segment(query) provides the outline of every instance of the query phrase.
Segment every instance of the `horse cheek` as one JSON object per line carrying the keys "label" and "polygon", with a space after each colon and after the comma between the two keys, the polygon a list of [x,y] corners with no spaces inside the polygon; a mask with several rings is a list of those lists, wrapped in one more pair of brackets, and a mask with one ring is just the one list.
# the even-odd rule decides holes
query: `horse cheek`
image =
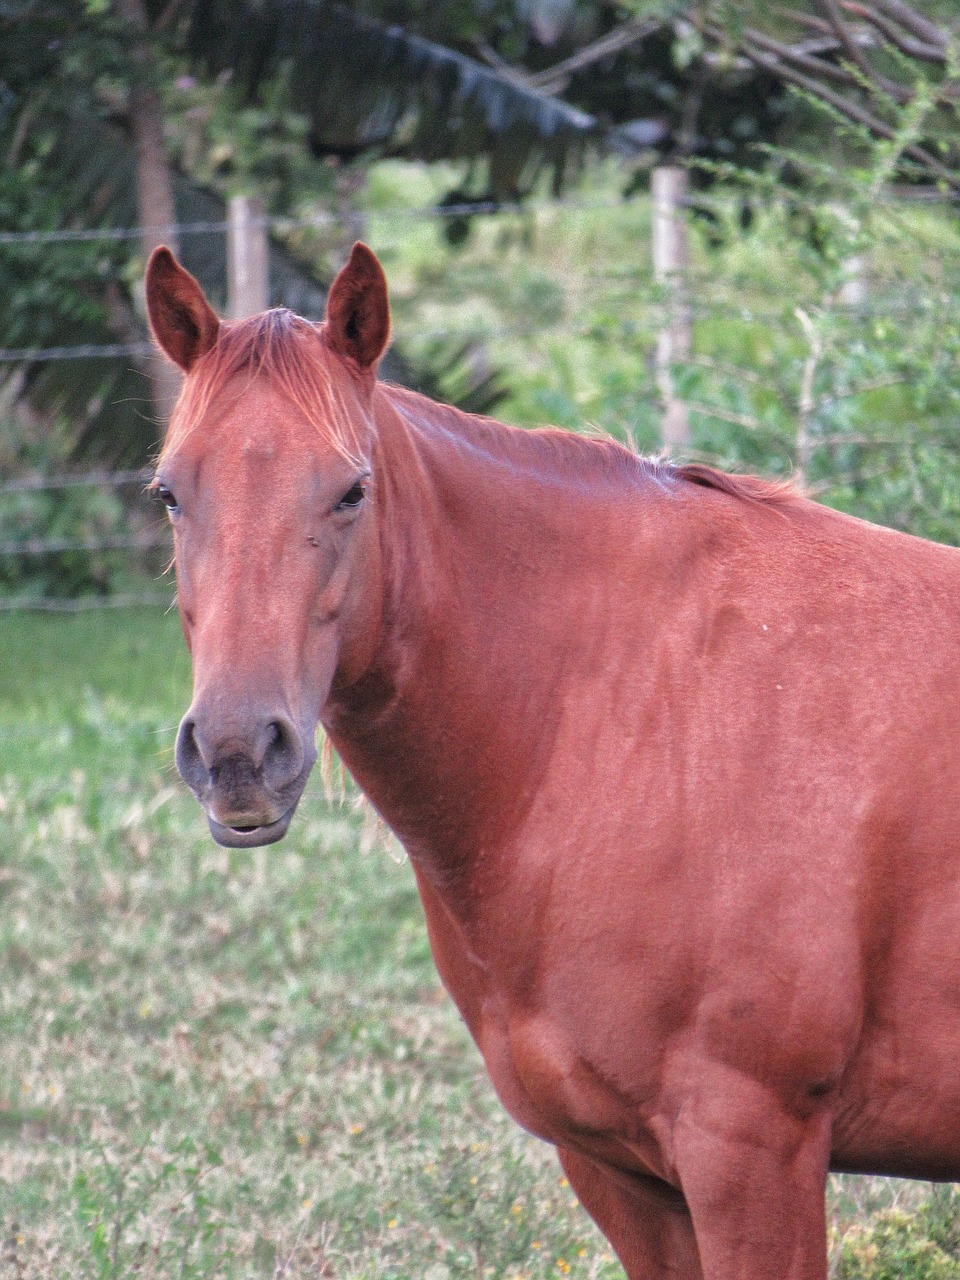
{"label": "horse cheek", "polygon": [[331,683],[338,689],[355,684],[369,669],[380,638],[383,613],[383,584],[382,573],[372,536],[360,540],[337,570],[342,574],[341,597],[337,627],[335,672]]}

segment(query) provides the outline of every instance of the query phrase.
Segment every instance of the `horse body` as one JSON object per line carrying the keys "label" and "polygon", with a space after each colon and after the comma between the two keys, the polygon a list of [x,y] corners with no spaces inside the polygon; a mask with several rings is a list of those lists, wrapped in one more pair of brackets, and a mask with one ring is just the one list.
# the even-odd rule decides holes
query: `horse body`
{"label": "horse body", "polygon": [[[388,709],[372,716],[364,683],[330,704],[328,730],[376,805],[403,837],[436,901],[427,905],[437,959],[507,1105],[522,1123],[557,1142],[616,1130],[625,1153],[644,1103],[683,1094],[682,1075],[691,1052],[697,1072],[711,1055],[768,1080],[794,1107],[833,1096],[835,1167],[960,1177],[960,1143],[946,1117],[960,1114],[956,972],[960,933],[951,737],[960,707],[943,680],[945,652],[960,634],[959,554],[791,500],[755,501],[699,488],[595,449],[551,460],[552,439],[503,437],[486,471],[472,432],[496,436],[495,428],[463,422],[452,450],[426,404],[416,449],[441,513],[455,511],[442,543],[469,589],[437,597],[437,569],[394,585],[399,626],[419,618],[423,668],[375,671]],[[385,456],[378,465],[397,482],[384,525],[417,528],[425,509],[403,510],[404,469]],[[458,720],[455,744],[436,708],[465,705],[484,711],[470,738]],[[397,392],[384,390],[376,437],[387,445]],[[547,530],[536,514],[548,468],[553,500]],[[672,1164],[666,1150],[645,1158],[661,1178]],[[598,975],[617,999],[596,1001]],[[509,620],[490,636],[489,618]],[[505,457],[516,488],[504,484]]]}
{"label": "horse body", "polygon": [[[351,433],[333,444],[258,362],[209,387],[189,430],[173,431],[157,470],[162,489],[188,495],[175,505],[180,608],[194,656],[196,692],[178,747],[181,769],[206,806],[217,839],[258,844],[282,834],[310,766],[313,726],[320,718],[347,766],[411,855],[439,971],[479,1046],[502,1102],[521,1124],[556,1145],[574,1189],[616,1248],[630,1276],[820,1280],[826,1273],[823,1191],[827,1168],[960,1179],[960,859],[955,739],[960,699],[952,674],[960,657],[960,553],[865,524],[752,482],[642,462],[611,443],[503,427],[373,382],[385,335],[386,292],[369,259],[357,252],[332,290],[326,329],[312,339]],[[184,279],[160,258],[147,285],[156,336],[200,386],[206,354],[229,347]],[[362,479],[369,501],[346,502]],[[178,335],[196,333],[185,355]]]}

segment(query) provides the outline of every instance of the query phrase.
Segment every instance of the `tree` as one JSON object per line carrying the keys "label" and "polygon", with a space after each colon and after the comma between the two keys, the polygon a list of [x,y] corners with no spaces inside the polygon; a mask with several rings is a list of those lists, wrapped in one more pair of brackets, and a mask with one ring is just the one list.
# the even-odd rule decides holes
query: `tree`
{"label": "tree", "polygon": [[[901,0],[837,6],[824,0],[820,15],[799,15],[793,27],[819,41],[814,52],[780,29],[766,36],[719,0],[639,0],[628,14],[611,0],[493,0],[485,9],[419,0],[374,0],[349,7],[324,0],[180,0],[14,0],[0,11],[0,138],[10,162],[0,187],[6,226],[25,230],[168,224],[170,194],[148,194],[144,178],[163,179],[158,106],[169,124],[186,115],[179,83],[189,78],[236,113],[256,107],[267,119],[266,135],[303,122],[298,179],[308,170],[307,154],[346,161],[387,155],[461,161],[465,169],[454,199],[520,200],[544,180],[560,192],[595,152],[611,151],[625,158],[625,187],[635,169],[665,155],[755,162],[754,143],[779,139],[795,111],[784,85],[802,73],[842,87],[848,112],[867,110],[883,124],[880,100],[893,78],[880,56],[919,60],[937,73],[930,97],[915,96],[918,137],[897,154],[929,157],[944,170],[954,161],[918,135],[954,103],[949,29],[941,24],[931,33]],[[46,345],[63,333],[94,343],[145,336],[132,301],[132,241],[107,245],[5,245],[0,266],[6,301],[0,340],[6,346]],[[143,374],[125,357],[71,367],[27,365],[17,384],[36,404],[59,407],[80,421],[76,450],[116,458],[145,457],[158,429],[143,415]],[[172,187],[177,220],[222,219],[221,196],[232,176],[211,194],[193,180],[188,172],[173,172]],[[220,253],[192,238],[185,258],[214,296],[223,271]],[[276,297],[297,307],[312,273],[286,255],[283,278],[298,291]],[[877,49],[859,44],[865,25],[874,33]],[[849,63],[854,50],[874,71]]]}
{"label": "tree", "polygon": [[700,12],[691,11],[691,22],[716,49],[736,54],[785,83],[797,87],[831,108],[837,117],[866,129],[873,138],[890,143],[900,177],[933,181],[960,195],[960,28],[955,5],[928,0],[925,11],[902,0],[819,0],[808,10],[778,10],[779,21],[772,25],[763,7],[752,24],[741,11],[733,18],[728,0],[720,0]]}

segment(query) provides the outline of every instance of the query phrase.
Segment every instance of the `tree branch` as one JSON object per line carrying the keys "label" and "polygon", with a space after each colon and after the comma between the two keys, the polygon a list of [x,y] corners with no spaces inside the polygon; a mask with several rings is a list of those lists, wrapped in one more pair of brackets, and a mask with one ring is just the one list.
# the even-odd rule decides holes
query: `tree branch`
{"label": "tree branch", "polygon": [[[851,121],[864,127],[876,136],[892,141],[896,140],[896,132],[866,108],[835,92],[791,66],[778,57],[743,41],[739,46],[744,55],[761,68],[802,89],[821,100]],[[941,162],[935,155],[914,143],[904,147],[904,154],[941,180],[954,191],[960,191],[960,175]],[[705,23],[698,26],[714,40],[722,40],[723,33]]]}
{"label": "tree branch", "polygon": [[750,40],[756,45],[788,63],[825,79],[848,86],[857,86],[860,82],[847,71],[799,49],[784,44],[753,29],[746,29],[743,37]]}
{"label": "tree branch", "polygon": [[906,383],[909,379],[906,374],[896,374],[865,382],[849,389],[822,395],[816,399],[816,406],[818,410],[836,403],[842,400],[852,398],[875,391]]}
{"label": "tree branch", "polygon": [[946,61],[946,45],[925,43],[905,34],[891,21],[880,14],[872,6],[850,0],[842,0],[842,7],[848,12],[874,27],[887,41],[907,56],[943,66]]}
{"label": "tree branch", "polygon": [[913,99],[912,91],[886,77],[877,71],[863,55],[842,17],[836,0],[819,0],[820,5],[825,12],[844,50],[860,72],[868,86],[876,86],[882,92],[900,105],[905,105]]}
{"label": "tree branch", "polygon": [[533,73],[510,65],[490,46],[484,43],[477,46],[478,52],[485,62],[502,74],[527,88],[550,94],[562,92],[573,74],[598,61],[616,54],[643,40],[664,26],[660,19],[638,18],[629,21],[600,37],[569,57],[540,72]]}
{"label": "tree branch", "polygon": [[949,42],[947,34],[937,25],[922,15],[902,0],[875,0],[879,9],[916,37],[928,44],[942,45],[945,51]]}
{"label": "tree branch", "polygon": [[539,73],[531,75],[529,79],[532,86],[546,92],[556,92],[564,88],[570,75],[606,57],[611,56],[643,40],[661,28],[663,24],[658,19],[640,18],[627,22],[588,45],[570,57]]}
{"label": "tree branch", "polygon": [[751,415],[747,415],[697,402],[685,401],[688,411],[717,419],[733,425],[737,425],[752,430],[762,430],[764,425],[761,421]]}
{"label": "tree branch", "polygon": [[820,32],[833,38],[833,33],[831,25],[823,19],[802,11],[778,6],[775,11],[779,15],[786,18],[800,26]]}

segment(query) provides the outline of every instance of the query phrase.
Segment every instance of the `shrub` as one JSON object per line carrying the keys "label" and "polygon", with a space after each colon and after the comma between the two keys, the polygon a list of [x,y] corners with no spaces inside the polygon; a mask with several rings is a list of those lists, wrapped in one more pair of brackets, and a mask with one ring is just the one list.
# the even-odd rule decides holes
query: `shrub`
{"label": "shrub", "polygon": [[895,1208],[885,1210],[867,1222],[850,1228],[842,1242],[835,1272],[836,1280],[960,1280],[960,1252],[956,1246],[960,1236],[960,1196],[951,1188],[946,1204],[942,1197],[936,1197],[914,1213]]}

